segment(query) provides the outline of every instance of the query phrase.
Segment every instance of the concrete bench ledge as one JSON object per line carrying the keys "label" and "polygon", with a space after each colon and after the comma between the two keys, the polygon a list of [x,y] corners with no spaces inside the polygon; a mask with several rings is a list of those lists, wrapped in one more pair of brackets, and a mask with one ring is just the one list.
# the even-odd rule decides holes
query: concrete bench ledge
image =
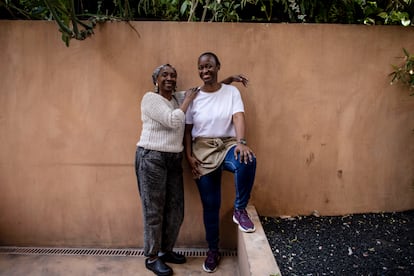
{"label": "concrete bench ledge", "polygon": [[241,276],[281,276],[279,268],[272,252],[258,215],[254,206],[248,206],[247,210],[257,230],[253,233],[245,233],[239,230],[238,231],[238,245],[237,249],[239,270]]}

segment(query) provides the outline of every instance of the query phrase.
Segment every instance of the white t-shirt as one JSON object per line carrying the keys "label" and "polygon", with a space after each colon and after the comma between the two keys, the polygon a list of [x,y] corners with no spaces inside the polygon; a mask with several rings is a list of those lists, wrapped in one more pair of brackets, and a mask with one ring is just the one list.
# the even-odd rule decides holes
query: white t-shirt
{"label": "white t-shirt", "polygon": [[236,135],[235,129],[232,120],[232,115],[239,112],[244,112],[244,105],[239,91],[235,86],[223,84],[218,91],[211,93],[200,91],[187,110],[186,115],[186,124],[193,124],[192,135],[193,138],[200,137],[235,137]]}

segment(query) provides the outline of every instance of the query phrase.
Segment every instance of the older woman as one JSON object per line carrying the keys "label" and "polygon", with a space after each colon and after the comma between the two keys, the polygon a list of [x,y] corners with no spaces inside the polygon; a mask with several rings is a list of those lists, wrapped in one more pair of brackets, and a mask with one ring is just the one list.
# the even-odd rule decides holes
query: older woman
{"label": "older woman", "polygon": [[176,69],[167,63],[155,69],[152,77],[156,92],[147,92],[141,101],[142,125],[141,137],[137,144],[135,167],[142,205],[144,225],[144,254],[148,257],[145,261],[146,267],[158,275],[170,275],[174,272],[165,262],[178,263],[186,263],[185,256],[172,251],[177,238],[184,215],[184,205],[182,164],[183,136],[185,115],[188,105],[196,96],[198,91],[194,88],[187,91],[183,102],[181,106],[174,95],[176,86],[177,74]]}

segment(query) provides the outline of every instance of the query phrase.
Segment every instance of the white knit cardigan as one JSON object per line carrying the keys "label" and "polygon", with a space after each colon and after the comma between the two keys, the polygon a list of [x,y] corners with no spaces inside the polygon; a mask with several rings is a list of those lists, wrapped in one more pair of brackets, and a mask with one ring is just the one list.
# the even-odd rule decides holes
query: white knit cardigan
{"label": "white knit cardigan", "polygon": [[177,153],[183,151],[183,141],[185,122],[185,114],[179,107],[179,103],[176,97],[173,97],[171,101],[168,100],[157,93],[151,92],[147,92],[143,97],[141,103],[141,111],[142,129],[139,141],[138,140],[137,145],[146,149],[155,150],[163,152],[170,152]]}

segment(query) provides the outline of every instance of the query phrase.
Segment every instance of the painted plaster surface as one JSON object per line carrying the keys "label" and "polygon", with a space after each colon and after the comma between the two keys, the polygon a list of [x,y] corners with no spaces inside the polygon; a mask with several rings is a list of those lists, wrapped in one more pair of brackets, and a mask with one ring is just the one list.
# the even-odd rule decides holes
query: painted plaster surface
{"label": "painted plaster surface", "polygon": [[[131,22],[134,29],[125,23],[106,23],[97,27],[93,36],[83,41],[72,41],[69,49],[63,44],[55,22],[0,21],[0,245],[86,246],[142,246],[142,216],[134,169],[135,146],[140,134],[140,99],[146,91],[152,90],[151,74],[155,67],[164,63],[174,64],[178,72],[178,90],[200,85],[197,70],[197,58],[204,51],[214,51],[221,59],[220,79],[232,74],[244,73],[251,80],[247,88],[237,83],[245,103],[248,143],[256,153],[258,162],[256,181],[251,201],[260,215],[286,215],[309,214],[316,210],[322,215],[405,210],[414,208],[414,99],[399,85],[389,85],[391,64],[399,64],[403,46],[414,54],[414,28],[383,26],[218,23]],[[176,246],[205,247],[201,205],[197,189],[185,162],[185,220]],[[221,241],[223,247],[234,248],[236,244],[235,226],[231,220],[234,191],[231,174],[224,174],[223,185]]]}

